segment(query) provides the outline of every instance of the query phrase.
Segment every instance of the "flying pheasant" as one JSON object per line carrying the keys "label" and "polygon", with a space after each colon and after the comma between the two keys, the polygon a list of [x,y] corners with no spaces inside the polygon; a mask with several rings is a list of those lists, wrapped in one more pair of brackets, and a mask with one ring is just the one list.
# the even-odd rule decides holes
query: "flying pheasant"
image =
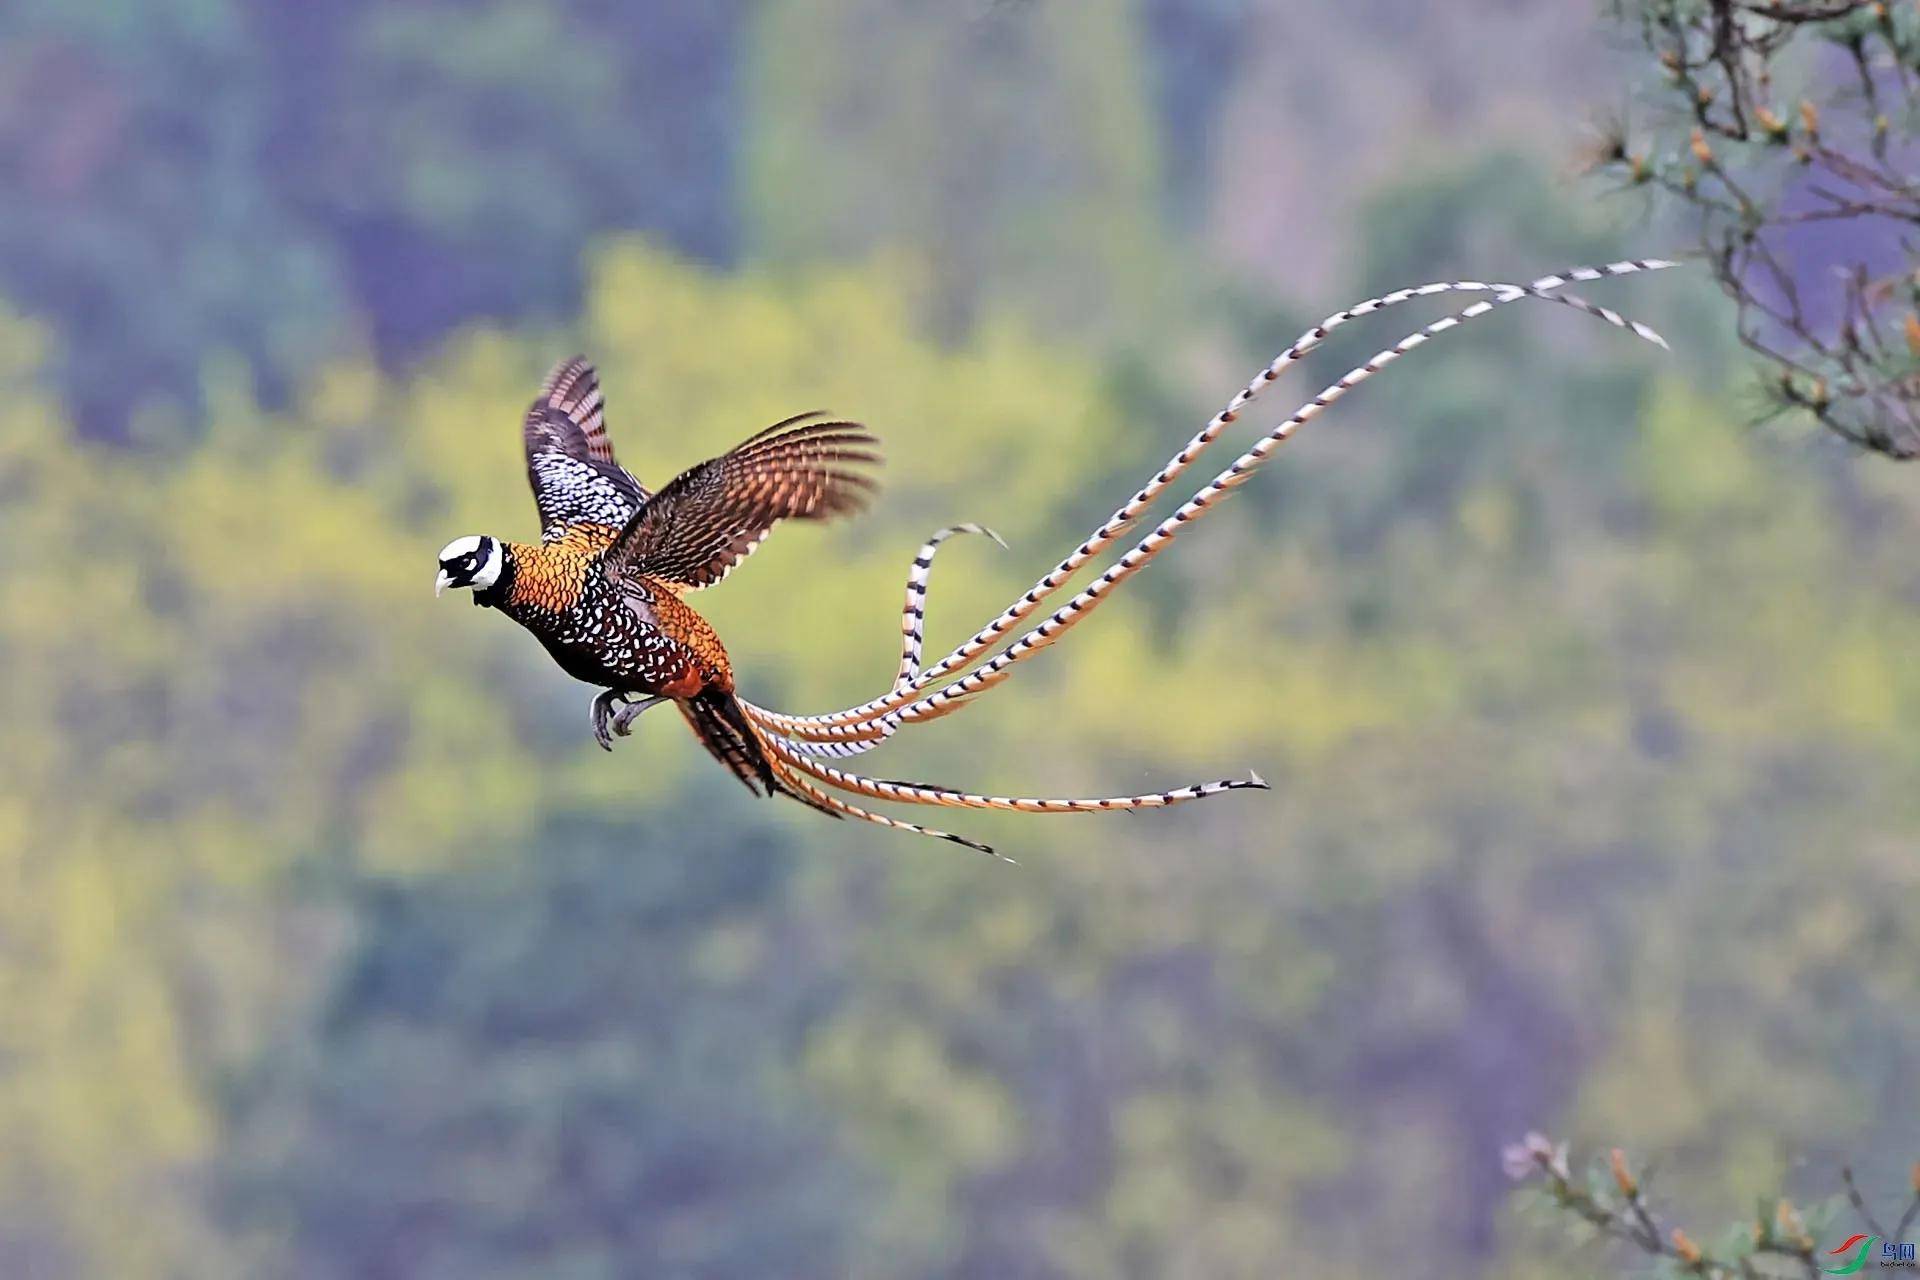
{"label": "flying pheasant", "polygon": [[786,790],[735,701],[732,666],[714,629],[680,598],[683,592],[720,582],[783,518],[821,519],[858,509],[874,485],[860,470],[879,461],[876,439],[858,425],[807,413],[771,426],[719,458],[700,463],[652,495],[617,461],[605,430],[603,400],[593,366],[576,357],[555,367],[526,415],[523,432],[529,478],[543,528],[539,543],[509,542],[486,535],[461,537],[442,550],[436,589],[472,588],[475,604],[499,609],[535,635],[567,674],[603,688],[590,704],[594,734],[603,747],[629,732],[640,712],[669,699],[676,703],[705,746],[743,780],[772,794]]}
{"label": "flying pheasant", "polygon": [[[1254,471],[1296,430],[1364,381],[1440,334],[1522,298],[1560,302],[1663,346],[1657,332],[1561,290],[1569,283],[1662,269],[1673,263],[1649,259],[1571,270],[1527,284],[1443,282],[1394,291],[1326,317],[1267,366],[1125,505],[987,626],[930,668],[919,662],[928,576],[937,546],[953,532],[990,532],[972,524],[941,530],[920,551],[908,575],[901,668],[889,693],[842,711],[801,717],[762,708],[738,696],[726,651],[712,627],[681,597],[724,579],[783,519],[822,520],[858,511],[873,492],[878,441],[863,426],[810,412],[777,423],[651,493],[617,461],[605,429],[603,399],[593,367],[577,356],[555,367],[526,415],[523,432],[528,472],[543,528],[539,543],[519,543],[478,534],[453,540],[441,552],[436,589],[471,588],[477,605],[499,609],[534,634],[567,674],[601,688],[590,705],[593,733],[606,749],[648,708],[672,701],[707,750],[756,793],[787,796],[835,817],[853,817],[994,852],[976,841],[859,807],[843,794],[905,804],[1042,813],[1087,813],[1159,808],[1267,784],[1256,775],[1143,795],[1092,799],[990,796],[927,784],[872,779],[821,762],[870,750],[905,725],[950,714],[1008,677],[1017,664],[1056,641]],[[1262,390],[1344,324],[1410,300],[1453,291],[1489,295],[1423,328],[1344,375],[1257,442],[1068,602],[989,659],[988,651],[1136,522]]]}

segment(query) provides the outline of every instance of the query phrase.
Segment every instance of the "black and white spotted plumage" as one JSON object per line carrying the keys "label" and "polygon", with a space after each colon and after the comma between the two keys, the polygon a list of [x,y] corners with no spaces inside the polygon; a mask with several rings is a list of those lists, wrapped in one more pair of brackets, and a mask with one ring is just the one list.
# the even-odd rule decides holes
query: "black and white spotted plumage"
{"label": "black and white spotted plumage", "polygon": [[[578,679],[606,687],[647,694],[665,691],[680,694],[728,677],[724,653],[706,622],[671,594],[646,581],[614,578],[597,568],[599,547],[578,532],[542,547],[560,553],[517,565],[513,576],[486,599],[534,634],[564,671]],[[552,582],[532,580],[532,574],[551,573]]]}
{"label": "black and white spotted plumage", "polygon": [[594,367],[578,355],[555,366],[525,416],[523,434],[528,474],[542,521],[542,540],[550,543],[564,536],[567,530],[582,523],[622,528],[650,494],[616,459],[604,424],[604,402]]}

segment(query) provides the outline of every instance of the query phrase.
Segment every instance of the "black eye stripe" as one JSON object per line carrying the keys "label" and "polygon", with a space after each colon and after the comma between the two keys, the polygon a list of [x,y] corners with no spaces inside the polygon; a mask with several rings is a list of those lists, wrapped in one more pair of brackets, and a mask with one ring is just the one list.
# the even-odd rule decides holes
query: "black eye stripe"
{"label": "black eye stripe", "polygon": [[462,584],[476,579],[485,569],[492,558],[495,547],[494,541],[489,538],[481,540],[475,549],[441,560],[441,566],[451,579]]}

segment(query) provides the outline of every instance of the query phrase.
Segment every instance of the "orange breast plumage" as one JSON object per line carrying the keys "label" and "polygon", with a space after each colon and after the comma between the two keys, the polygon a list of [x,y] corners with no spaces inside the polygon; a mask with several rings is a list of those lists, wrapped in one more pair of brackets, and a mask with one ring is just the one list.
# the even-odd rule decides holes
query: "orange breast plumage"
{"label": "orange breast plumage", "polygon": [[536,609],[559,615],[579,606],[596,558],[611,542],[619,530],[603,525],[583,524],[574,526],[561,539],[541,544],[511,544],[515,572],[508,596],[508,605]]}
{"label": "orange breast plumage", "polygon": [[732,691],[731,672],[723,646],[713,628],[666,583],[640,576],[611,578],[601,554],[617,532],[606,526],[579,526],[549,544],[511,544],[512,575],[499,606],[539,638],[563,669],[577,678],[622,691],[689,697],[710,688]]}

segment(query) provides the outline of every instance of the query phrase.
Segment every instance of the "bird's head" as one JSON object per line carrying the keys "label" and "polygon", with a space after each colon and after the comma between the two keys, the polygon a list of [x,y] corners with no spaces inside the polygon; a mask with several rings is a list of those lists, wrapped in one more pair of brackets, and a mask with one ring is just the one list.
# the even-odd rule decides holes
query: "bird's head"
{"label": "bird's head", "polygon": [[436,597],[448,588],[470,588],[482,592],[494,586],[500,579],[505,564],[505,549],[495,538],[485,535],[472,535],[455,539],[439,552],[439,568],[435,586]]}

